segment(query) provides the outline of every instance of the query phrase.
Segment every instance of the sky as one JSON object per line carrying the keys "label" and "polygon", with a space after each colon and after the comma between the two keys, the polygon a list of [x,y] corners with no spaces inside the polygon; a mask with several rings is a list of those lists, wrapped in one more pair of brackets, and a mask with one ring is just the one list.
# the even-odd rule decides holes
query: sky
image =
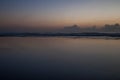
{"label": "sky", "polygon": [[29,29],[36,30],[39,28],[44,28],[49,29],[54,27],[55,28],[60,28],[65,26],[69,26],[75,24],[76,24],[82,27],[92,26],[94,25],[98,26],[102,26],[105,24],[109,24],[120,23],[120,0],[0,0],[0,27],[1,31],[2,29],[6,30],[6,31],[10,29],[14,31],[14,29],[22,29],[26,30]]}

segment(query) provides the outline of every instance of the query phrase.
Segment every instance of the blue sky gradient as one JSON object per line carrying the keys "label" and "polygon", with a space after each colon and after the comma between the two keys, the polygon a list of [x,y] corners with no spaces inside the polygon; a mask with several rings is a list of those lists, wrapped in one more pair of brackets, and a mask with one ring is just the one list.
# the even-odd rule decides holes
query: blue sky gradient
{"label": "blue sky gradient", "polygon": [[27,26],[36,27],[34,26],[41,27],[46,27],[44,28],[51,27],[55,27],[57,28],[70,25],[77,24],[83,27],[90,26],[94,25],[101,26],[105,24],[109,24],[118,23],[120,22],[120,0],[0,0],[0,18],[1,16],[0,22],[0,26]]}

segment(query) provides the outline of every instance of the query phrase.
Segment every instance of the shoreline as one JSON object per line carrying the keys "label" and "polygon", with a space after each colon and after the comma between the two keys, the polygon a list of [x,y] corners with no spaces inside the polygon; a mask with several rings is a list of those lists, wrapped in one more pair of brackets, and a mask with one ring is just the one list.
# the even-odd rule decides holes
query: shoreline
{"label": "shoreline", "polygon": [[120,37],[120,33],[2,33],[1,32],[0,37],[55,37],[59,36],[57,37],[61,36],[65,37],[70,36],[83,37],[105,37],[103,36],[108,37]]}

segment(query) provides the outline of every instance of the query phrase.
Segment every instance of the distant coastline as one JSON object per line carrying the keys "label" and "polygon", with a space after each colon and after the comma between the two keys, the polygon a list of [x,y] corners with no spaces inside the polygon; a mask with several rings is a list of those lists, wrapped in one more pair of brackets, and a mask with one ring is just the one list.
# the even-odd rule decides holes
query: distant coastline
{"label": "distant coastline", "polygon": [[81,33],[0,33],[0,37],[49,37],[62,36],[82,36],[80,37],[84,36],[82,37],[86,36],[87,38],[87,36],[92,37],[100,37],[104,36],[109,37],[120,37],[120,33],[106,33],[92,32],[85,32]]}

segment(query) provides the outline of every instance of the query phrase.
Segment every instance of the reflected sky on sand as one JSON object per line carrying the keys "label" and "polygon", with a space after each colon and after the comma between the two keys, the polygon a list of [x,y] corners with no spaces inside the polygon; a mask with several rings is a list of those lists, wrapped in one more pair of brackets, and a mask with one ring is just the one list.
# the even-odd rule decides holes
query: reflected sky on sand
{"label": "reflected sky on sand", "polygon": [[1,62],[0,69],[0,78],[4,80],[11,80],[9,79],[16,80],[21,80],[25,79],[34,80],[79,80],[118,80],[120,79],[120,52],[120,40],[112,39],[99,38],[101,39],[93,38],[89,38],[67,37],[69,38],[61,37],[1,37],[0,40],[0,64]]}

